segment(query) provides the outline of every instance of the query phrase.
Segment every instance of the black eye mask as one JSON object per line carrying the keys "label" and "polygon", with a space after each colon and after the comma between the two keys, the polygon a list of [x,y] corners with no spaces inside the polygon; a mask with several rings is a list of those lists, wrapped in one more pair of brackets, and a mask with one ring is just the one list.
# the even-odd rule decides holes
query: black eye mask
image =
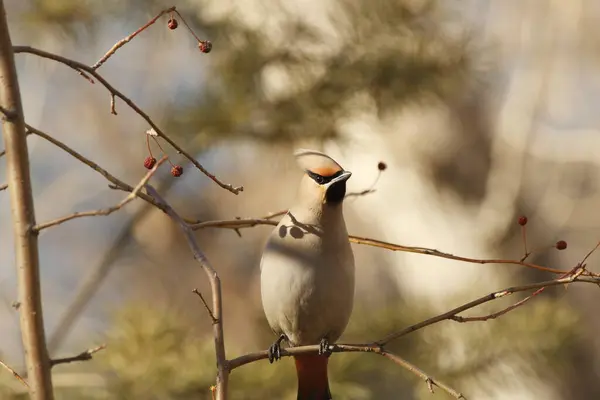
{"label": "black eye mask", "polygon": [[330,176],[323,176],[308,170],[306,170],[307,175],[317,183],[317,184],[322,185],[326,184],[330,182],[335,178],[341,175],[344,171],[341,170],[334,174]]}

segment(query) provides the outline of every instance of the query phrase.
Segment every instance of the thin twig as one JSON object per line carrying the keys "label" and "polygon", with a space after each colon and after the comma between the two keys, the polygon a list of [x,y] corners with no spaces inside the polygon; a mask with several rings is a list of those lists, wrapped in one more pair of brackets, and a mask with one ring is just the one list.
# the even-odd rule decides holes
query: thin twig
{"label": "thin twig", "polygon": [[197,288],[196,288],[192,290],[192,292],[198,295],[198,296],[201,300],[211,319],[214,325],[215,324],[219,322],[219,321],[214,315],[211,310],[201,293]]}
{"label": "thin twig", "polygon": [[[543,286],[535,291],[530,295],[519,301],[503,309],[493,313],[487,315],[479,316],[467,317],[463,317],[455,315],[451,319],[457,322],[473,322],[477,321],[482,322],[499,317],[523,305],[535,297],[544,292],[547,286]],[[570,280],[573,280],[580,276],[584,271],[585,269],[579,264],[566,274],[562,275],[559,279],[561,279],[569,277]]]}
{"label": "thin twig", "polygon": [[107,216],[120,209],[135,199],[141,190],[154,174],[159,167],[166,161],[167,157],[165,156],[156,163],[152,169],[148,171],[145,175],[133,189],[128,196],[127,196],[117,204],[108,208],[82,212],[78,212],[43,223],[37,225],[33,227],[34,232],[38,232],[44,229],[52,227],[77,218],[95,216]]}
{"label": "thin twig", "polygon": [[5,152],[7,151],[3,150],[1,151],[0,152],[0,157],[2,157],[7,153]]}
{"label": "thin twig", "polygon": [[167,13],[175,11],[177,7],[171,7],[162,11],[157,15],[141,27],[123,39],[119,41],[108,50],[95,64],[90,67],[92,70],[96,70],[103,64],[121,47],[130,41],[136,36],[153,24],[163,15]]}
{"label": "thin twig", "polygon": [[110,98],[110,110],[111,114],[116,115],[118,115],[116,111],[115,99],[115,95],[111,93]]}
{"label": "thin twig", "polygon": [[[329,350],[334,353],[355,352],[362,352],[380,355],[390,360],[406,369],[424,380],[428,387],[436,386],[458,399],[465,399],[465,396],[443,383],[427,374],[415,366],[398,356],[389,352],[380,346],[369,344],[335,344],[329,346]],[[247,364],[261,360],[268,359],[268,350],[247,354],[228,361],[228,367],[230,371]],[[318,354],[320,345],[311,345],[309,346],[304,346],[281,349],[281,357],[311,354]]]}
{"label": "thin twig", "polygon": [[547,287],[578,282],[585,283],[600,284],[600,278],[590,277],[585,277],[575,274],[570,276],[548,281],[525,285],[512,287],[499,291],[494,292],[462,305],[451,310],[418,323],[405,328],[398,332],[392,333],[374,343],[383,346],[391,341],[428,326],[444,320],[452,320],[457,314],[493,300],[520,292],[538,289],[543,287]]}
{"label": "thin twig", "polygon": [[147,193],[153,197],[158,202],[164,206],[168,215],[179,225],[186,238],[195,260],[199,262],[201,266],[207,275],[211,286],[213,309],[213,315],[216,321],[213,325],[213,331],[217,364],[217,400],[225,400],[227,396],[228,382],[229,372],[227,368],[227,363],[224,340],[222,309],[222,298],[220,278],[198,246],[192,230],[189,226],[176,212],[156,191],[151,185],[146,185]]}
{"label": "thin twig", "polygon": [[4,184],[0,185],[0,191],[6,190],[8,188],[8,184]]}
{"label": "thin twig", "polygon": [[590,250],[582,260],[579,264],[580,265],[584,265],[584,264],[587,260],[600,246],[600,242],[598,242],[595,246],[595,247]]}
{"label": "thin twig", "polygon": [[0,365],[2,366],[10,372],[11,372],[13,376],[29,389],[29,384],[14,370],[6,364],[0,360]]}
{"label": "thin twig", "polygon": [[[130,193],[134,190],[134,188],[113,175],[93,161],[85,157],[70,147],[46,133],[25,123],[26,130],[30,134],[34,134],[40,137],[58,147],[100,174],[110,182],[120,189]],[[153,198],[142,192],[138,192],[138,197],[164,211],[161,205],[155,202]],[[0,107],[0,111],[6,115],[7,111]]]}
{"label": "thin twig", "polygon": [[224,183],[213,174],[209,172],[206,168],[162,131],[146,113],[142,110],[130,99],[114,87],[92,68],[82,63],[51,53],[28,46],[13,46],[14,53],[27,53],[36,55],[40,57],[50,59],[63,64],[77,71],[82,70],[90,74],[107,89],[109,93],[119,98],[146,121],[156,132],[162,139],[191,162],[205,175],[219,186],[237,195],[243,190],[243,186],[235,187],[233,185]]}
{"label": "thin twig", "polygon": [[[478,264],[500,264],[519,265],[525,267],[561,275],[568,273],[570,271],[560,270],[518,260],[502,259],[480,259],[458,256],[433,249],[422,247],[401,245],[369,238],[350,235],[349,240],[353,243],[372,246],[389,250],[421,254],[459,261]],[[225,220],[208,221],[192,224],[190,227],[194,230],[209,228],[240,229],[245,228],[249,228],[261,225],[278,226],[278,221],[265,218],[256,218]],[[599,276],[599,274],[586,271],[584,276]]]}
{"label": "thin twig", "polygon": [[75,356],[70,357],[60,358],[50,360],[51,368],[59,364],[64,364],[74,362],[91,360],[93,355],[94,354],[106,348],[106,343],[97,347],[86,350],[82,352]]}

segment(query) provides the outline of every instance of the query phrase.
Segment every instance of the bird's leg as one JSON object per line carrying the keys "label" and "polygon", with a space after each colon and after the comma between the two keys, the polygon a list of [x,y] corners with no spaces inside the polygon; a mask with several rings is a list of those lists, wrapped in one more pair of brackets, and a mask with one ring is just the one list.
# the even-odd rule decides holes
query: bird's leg
{"label": "bird's leg", "polygon": [[272,363],[280,359],[281,357],[281,343],[283,340],[287,340],[287,338],[285,334],[281,334],[277,340],[269,347],[268,352],[268,358],[271,364]]}
{"label": "bird's leg", "polygon": [[329,347],[330,345],[329,341],[328,341],[327,337],[325,337],[320,341],[319,345],[319,349],[318,354],[320,355],[324,355],[328,358],[332,353],[332,352]]}

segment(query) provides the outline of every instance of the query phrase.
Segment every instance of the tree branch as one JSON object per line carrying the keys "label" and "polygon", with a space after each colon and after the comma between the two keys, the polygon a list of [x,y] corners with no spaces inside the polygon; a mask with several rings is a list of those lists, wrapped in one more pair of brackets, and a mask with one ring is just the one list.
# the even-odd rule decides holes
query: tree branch
{"label": "tree branch", "polygon": [[105,209],[101,209],[83,212],[78,212],[47,222],[36,225],[33,229],[36,233],[44,229],[59,225],[70,220],[83,217],[96,216],[106,216],[120,209],[136,198],[141,190],[154,174],[159,167],[168,159],[164,155],[154,166],[151,170],[149,170],[136,186],[130,193],[130,194],[117,204],[111,207]]}
{"label": "tree branch", "polygon": [[[362,352],[380,355],[388,359],[406,369],[425,381],[430,391],[433,391],[434,386],[438,387],[457,399],[466,399],[464,395],[451,388],[450,386],[430,376],[409,362],[377,345],[361,344],[335,344],[329,346],[329,350],[334,353],[355,352]],[[247,354],[228,361],[228,367],[230,371],[250,363],[261,360],[268,359],[268,350]],[[320,345],[312,345],[310,346],[304,346],[281,349],[281,357],[310,354],[318,354]]]}
{"label": "tree branch", "polygon": [[29,160],[23,112],[16,68],[14,63],[13,50],[7,24],[7,19],[3,1],[0,0],[0,106],[7,111],[2,123],[4,142],[7,158],[7,174],[14,234],[15,258],[19,291],[21,331],[29,380],[29,391],[32,399],[53,400],[53,392],[49,361],[45,341],[40,282],[38,244],[37,235],[31,229],[35,224],[35,211],[32,193]]}
{"label": "tree branch", "polygon": [[32,54],[59,62],[79,72],[84,71],[91,75],[107,89],[111,95],[119,98],[123,101],[133,110],[139,115],[154,129],[158,136],[164,140],[179,153],[189,160],[198,169],[213,181],[221,187],[237,195],[243,190],[243,186],[235,187],[230,184],[225,184],[213,174],[206,169],[202,165],[161,130],[148,115],[142,110],[131,100],[105,80],[95,69],[77,61],[27,46],[13,46],[14,53],[27,53]]}
{"label": "tree branch", "polygon": [[213,324],[213,331],[217,364],[217,375],[216,396],[217,400],[225,400],[227,396],[228,382],[229,372],[227,368],[227,363],[225,350],[223,326],[221,282],[217,272],[213,269],[208,260],[201,251],[197,243],[191,228],[175,211],[156,191],[152,186],[146,184],[146,190],[154,199],[165,207],[167,213],[180,227],[184,234],[196,261],[198,261],[205,272],[211,285],[214,323]]}
{"label": "tree branch", "polygon": [[[90,67],[92,70],[96,70],[110,58],[119,48],[123,46],[130,41],[136,36],[143,31],[153,24],[163,15],[167,13],[175,11],[176,7],[173,6],[169,8],[162,11],[157,15],[141,27],[139,28],[131,34],[124,38],[119,41],[100,58],[95,64]],[[114,108],[114,102],[113,105]]]}
{"label": "tree branch", "polygon": [[6,364],[0,360],[0,365],[2,366],[10,372],[11,372],[14,377],[18,380],[26,387],[29,389],[30,388],[28,383],[14,370]]}
{"label": "tree branch", "polygon": [[[402,330],[388,335],[382,339],[375,342],[375,344],[383,346],[391,341],[421,329],[427,326],[446,320],[453,320],[457,321],[463,317],[456,318],[457,314],[502,297],[508,296],[518,292],[540,289],[540,288],[578,282],[583,283],[590,283],[600,285],[600,278],[592,277],[587,277],[583,278],[575,273],[573,275],[549,281],[540,282],[526,285],[512,287],[499,291],[494,292],[462,305],[451,310],[408,327]],[[469,321],[467,318],[465,322]]]}
{"label": "tree branch", "polygon": [[91,360],[93,355],[94,354],[106,348],[106,344],[104,344],[97,347],[86,350],[82,352],[75,356],[62,358],[52,359],[50,362],[51,367],[53,367],[60,364],[64,364],[74,362]]}

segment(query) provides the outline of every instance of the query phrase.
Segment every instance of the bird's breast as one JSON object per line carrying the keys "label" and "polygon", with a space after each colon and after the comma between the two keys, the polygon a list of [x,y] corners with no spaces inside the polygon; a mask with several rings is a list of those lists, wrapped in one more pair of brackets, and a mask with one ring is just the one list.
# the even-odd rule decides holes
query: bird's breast
{"label": "bird's breast", "polygon": [[330,231],[328,227],[304,223],[291,217],[282,221],[272,234],[265,249],[261,263],[261,294],[266,315],[272,328],[279,333],[285,333],[293,344],[298,345],[316,343],[326,335],[331,342],[337,340],[345,328],[352,310],[354,291],[354,259],[343,220],[341,225],[335,227],[336,231]]}

